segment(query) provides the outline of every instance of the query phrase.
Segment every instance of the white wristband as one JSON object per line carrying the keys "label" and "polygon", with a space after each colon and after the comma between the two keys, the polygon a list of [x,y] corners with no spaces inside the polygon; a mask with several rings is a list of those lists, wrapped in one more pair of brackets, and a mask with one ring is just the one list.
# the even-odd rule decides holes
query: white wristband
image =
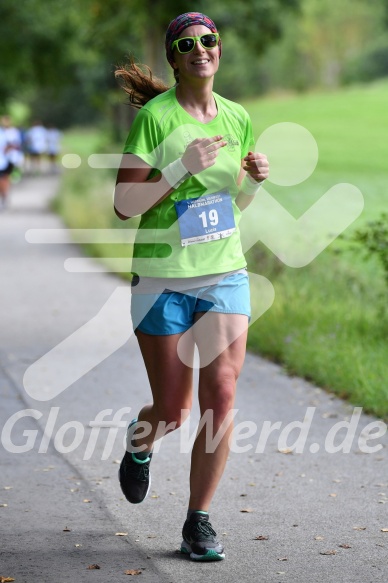
{"label": "white wristband", "polygon": [[175,189],[179,187],[191,174],[186,168],[182,162],[181,158],[178,159],[166,166],[161,172],[164,177],[170,186]]}
{"label": "white wristband", "polygon": [[249,174],[246,174],[243,179],[241,184],[240,189],[243,193],[249,196],[253,196],[258,192],[262,185],[262,182],[257,182],[250,177]]}

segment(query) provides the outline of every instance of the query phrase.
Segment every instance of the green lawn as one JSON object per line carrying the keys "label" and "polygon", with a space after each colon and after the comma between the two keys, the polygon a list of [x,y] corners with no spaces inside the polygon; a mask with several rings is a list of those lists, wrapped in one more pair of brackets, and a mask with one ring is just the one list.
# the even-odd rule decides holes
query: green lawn
{"label": "green lawn", "polygon": [[[350,250],[346,240],[337,239],[308,266],[296,269],[284,266],[262,243],[258,242],[247,255],[250,270],[266,276],[275,287],[275,304],[250,328],[249,348],[283,364],[291,374],[301,375],[349,400],[355,405],[384,418],[388,418],[388,353],[386,340],[388,335],[387,290],[384,284],[383,271],[377,261],[363,261],[360,254]],[[365,205],[361,216],[345,231],[346,238],[358,227],[379,216],[387,208],[388,192],[388,81],[330,92],[288,96],[274,96],[244,103],[252,118],[256,137],[272,125],[282,122],[297,123],[309,130],[318,144],[319,160],[315,171],[307,180],[295,186],[276,186],[267,181],[265,188],[295,217],[299,217],[330,188],[339,183],[350,183],[361,189]],[[87,154],[104,149],[100,134],[74,132],[67,134],[64,144],[66,151],[79,153],[84,161],[79,170],[66,170],[56,208],[69,226],[81,228],[126,228],[136,223],[119,221],[112,212],[112,195],[115,171],[92,170],[87,165]],[[88,245],[87,252],[104,258],[126,256],[130,253],[128,246]]]}
{"label": "green lawn", "polygon": [[[251,349],[283,363],[290,373],[302,375],[382,417],[388,417],[388,352],[386,339],[388,335],[387,295],[381,266],[374,260],[364,261],[359,254],[349,250],[349,244],[341,238],[333,243],[311,264],[298,270],[281,266],[259,242],[248,256],[251,269],[268,277],[274,285],[276,294],[273,306],[250,330],[249,345]],[[361,190],[364,198],[364,209],[360,216],[343,235],[348,238],[358,228],[387,210],[388,192],[388,106],[388,81],[367,86],[354,87],[334,92],[285,97],[272,97],[244,104],[252,117],[256,137],[273,124],[290,121],[304,126],[314,137],[319,147],[319,159],[315,172],[304,182],[297,186],[283,187],[267,183],[266,188],[294,217],[300,216],[333,185],[344,182],[353,184]]]}

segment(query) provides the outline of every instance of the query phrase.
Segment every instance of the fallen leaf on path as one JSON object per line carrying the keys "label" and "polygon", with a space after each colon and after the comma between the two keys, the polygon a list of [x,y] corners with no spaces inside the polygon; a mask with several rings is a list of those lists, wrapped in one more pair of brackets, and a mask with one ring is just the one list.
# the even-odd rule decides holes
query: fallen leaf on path
{"label": "fallen leaf on path", "polygon": [[11,577],[6,577],[0,576],[0,583],[9,583],[15,581],[15,579]]}
{"label": "fallen leaf on path", "polygon": [[279,558],[276,560],[281,561],[286,561],[289,559],[286,557],[281,557],[283,558]]}
{"label": "fallen leaf on path", "polygon": [[338,546],[341,548],[347,549],[351,548],[351,546],[347,544],[339,544]]}
{"label": "fallen leaf on path", "polygon": [[337,497],[337,494],[336,493],[333,493],[329,494],[329,497],[333,497],[333,498]]}
{"label": "fallen leaf on path", "polygon": [[159,496],[160,495],[154,494],[150,497],[153,498],[159,498]]}
{"label": "fallen leaf on path", "polygon": [[77,548],[83,546],[80,544],[75,544],[74,546]]}
{"label": "fallen leaf on path", "polygon": [[71,528],[70,530],[67,526],[63,529],[63,532],[71,532]]}
{"label": "fallen leaf on path", "polygon": [[268,540],[269,538],[269,536],[263,535],[259,535],[257,536],[252,540]]}
{"label": "fallen leaf on path", "polygon": [[9,505],[5,503],[1,503],[3,504],[0,504],[0,507],[6,507]]}
{"label": "fallen leaf on path", "polygon": [[114,534],[116,535],[114,536],[127,536],[128,534],[128,532],[118,532]]}
{"label": "fallen leaf on path", "polygon": [[337,551],[333,549],[332,550],[322,551],[319,553],[322,555],[333,555],[337,554]]}
{"label": "fallen leaf on path", "polygon": [[6,486],[5,485],[4,490],[9,490],[13,488],[14,487],[8,486]]}
{"label": "fallen leaf on path", "polygon": [[83,502],[86,503],[91,503],[91,500],[89,499],[84,499]]}
{"label": "fallen leaf on path", "polygon": [[383,528],[382,527],[381,532],[388,532],[388,528]]}
{"label": "fallen leaf on path", "polygon": [[102,568],[97,564],[92,564],[87,567],[88,570],[97,570]]}
{"label": "fallen leaf on path", "polygon": [[291,454],[293,453],[293,449],[289,448],[281,448],[283,449],[278,449],[278,452],[284,454]]}
{"label": "fallen leaf on path", "polygon": [[254,511],[250,508],[245,508],[247,509],[241,509],[240,512],[243,513],[250,513]]}
{"label": "fallen leaf on path", "polygon": [[155,535],[147,535],[147,538],[153,539],[151,538],[157,538],[157,536]]}
{"label": "fallen leaf on path", "polygon": [[141,570],[137,569],[129,569],[131,570],[126,570],[124,574],[129,575],[139,575],[143,572]]}
{"label": "fallen leaf on path", "polygon": [[358,531],[362,531],[366,530],[366,527],[356,526],[354,527],[353,528],[353,529]]}
{"label": "fallen leaf on path", "polygon": [[315,536],[314,539],[318,541],[320,541],[324,540],[324,537],[322,536]]}

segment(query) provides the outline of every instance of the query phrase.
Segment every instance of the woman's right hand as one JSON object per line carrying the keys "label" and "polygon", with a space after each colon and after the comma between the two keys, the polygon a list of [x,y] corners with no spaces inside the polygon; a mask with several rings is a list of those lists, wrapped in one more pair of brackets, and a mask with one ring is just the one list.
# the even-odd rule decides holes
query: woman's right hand
{"label": "woman's right hand", "polygon": [[208,138],[198,138],[194,140],[187,146],[186,150],[181,159],[183,164],[192,175],[198,174],[205,169],[214,165],[216,161],[220,148],[225,147],[228,142],[224,141],[220,135]]}

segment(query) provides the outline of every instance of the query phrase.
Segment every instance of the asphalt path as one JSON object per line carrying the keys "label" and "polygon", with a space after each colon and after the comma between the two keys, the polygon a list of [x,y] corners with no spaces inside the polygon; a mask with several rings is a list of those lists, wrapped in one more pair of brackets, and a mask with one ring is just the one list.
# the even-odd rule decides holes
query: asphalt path
{"label": "asphalt path", "polygon": [[[198,406],[184,426],[164,439],[152,462],[152,493],[142,505],[132,506],[124,500],[117,481],[118,464],[122,456],[125,426],[150,396],[147,379],[130,323],[128,286],[114,274],[96,270],[96,261],[84,257],[82,249],[74,244],[67,233],[60,243],[40,243],[48,229],[64,229],[60,219],[48,210],[59,183],[57,176],[27,177],[13,187],[9,208],[0,214],[0,388],[1,399],[0,492],[0,577],[12,577],[16,583],[118,582],[139,576],[139,581],[169,583],[205,581],[263,583],[375,583],[388,581],[388,505],[387,434],[383,423],[302,379],[288,377],[280,367],[248,353],[238,387],[235,422],[239,429],[211,510],[211,520],[226,548],[226,560],[215,563],[193,563],[178,552],[187,505],[190,440],[198,422]],[[68,271],[68,258],[83,260],[80,272]]]}

